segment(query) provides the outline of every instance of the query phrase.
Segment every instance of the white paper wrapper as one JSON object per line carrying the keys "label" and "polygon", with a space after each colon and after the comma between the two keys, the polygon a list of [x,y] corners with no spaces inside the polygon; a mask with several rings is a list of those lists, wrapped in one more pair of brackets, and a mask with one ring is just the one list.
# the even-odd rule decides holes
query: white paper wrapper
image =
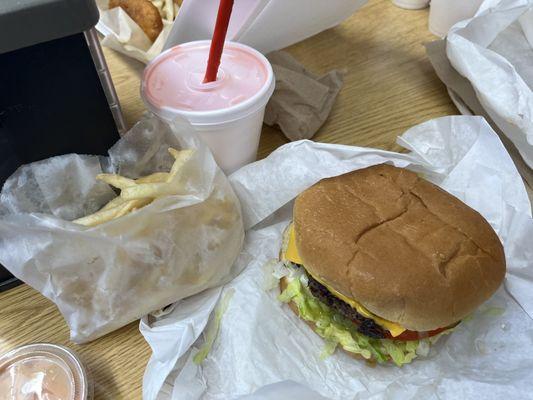
{"label": "white paper wrapper", "polygon": [[[240,272],[235,261],[242,247],[244,232],[239,203],[227,179],[216,165],[207,147],[197,139],[188,124],[174,126],[176,134],[164,123],[150,117],[138,123],[109,150],[110,159],[93,156],[65,155],[20,167],[6,182],[0,197],[0,262],[16,276],[38,290],[56,304],[70,327],[72,340],[82,342],[94,339],[173,302],[227,282]],[[170,169],[173,159],[167,152],[168,147],[197,149],[194,155],[184,168],[184,193],[159,198],[150,204],[121,218],[90,228],[75,224],[69,221],[94,212],[116,195],[107,184],[94,180],[103,165],[107,173],[113,170],[131,179]]]}
{"label": "white paper wrapper", "polygon": [[505,133],[514,144],[530,168],[533,168],[533,16],[533,0],[486,0],[474,18],[457,24],[449,31],[447,39],[447,55],[453,67],[471,83],[481,104],[500,129]]}
{"label": "white paper wrapper", "polygon": [[111,9],[108,8],[109,0],[96,0],[100,13],[100,19],[96,27],[99,32],[105,36],[101,43],[104,45],[144,63],[147,63],[160,54],[172,28],[173,21],[163,19],[163,30],[152,44],[150,40],[139,26],[122,8],[118,7]]}
{"label": "white paper wrapper", "polygon": [[[444,117],[412,128],[397,140],[412,153],[400,154],[373,149],[299,141],[285,145],[263,160],[247,166],[233,174],[230,179],[241,201],[247,231],[244,250],[236,264],[247,268],[221,291],[205,292],[177,305],[171,313],[153,322],[144,317],[140,329],[154,351],[144,377],[143,391],[145,400],[180,399],[258,399],[320,399],[324,397],[334,399],[472,399],[531,398],[533,371],[533,296],[530,289],[533,282],[533,227],[530,204],[520,177],[498,138],[481,117]],[[401,369],[390,365],[372,368],[339,352],[325,360],[318,359],[325,342],[276,298],[279,291],[271,276],[273,259],[278,258],[282,232],[290,220],[292,201],[301,191],[323,178],[384,162],[416,170],[482,213],[498,233],[505,246],[508,268],[505,286],[468,321],[464,321],[452,335],[439,342],[426,359],[420,358]],[[191,359],[203,341],[200,335],[217,300],[230,291],[234,291],[211,352],[199,367]],[[495,316],[494,307],[503,311],[503,315]]]}
{"label": "white paper wrapper", "polygon": [[[365,4],[367,0],[254,0],[235,0],[227,35],[227,39],[248,45],[265,54],[288,46],[337,25],[350,16]],[[211,39],[216,20],[219,0],[188,0],[183,3],[175,23],[165,45],[165,49],[188,41]]]}

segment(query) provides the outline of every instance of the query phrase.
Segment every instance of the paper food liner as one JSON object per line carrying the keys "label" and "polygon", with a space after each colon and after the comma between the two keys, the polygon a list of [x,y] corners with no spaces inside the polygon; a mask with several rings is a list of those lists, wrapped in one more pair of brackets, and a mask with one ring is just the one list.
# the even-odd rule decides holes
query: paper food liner
{"label": "paper food liner", "polygon": [[[178,303],[173,311],[161,318],[143,318],[140,329],[153,350],[144,378],[143,395],[144,400],[165,399],[249,399],[411,399],[474,399],[531,398],[533,371],[533,245],[533,226],[530,204],[520,177],[498,138],[482,117],[444,117],[413,127],[397,140],[411,153],[403,154],[374,149],[299,141],[282,146],[265,159],[244,167],[231,176],[230,180],[242,204],[246,231],[244,251],[236,262],[237,267],[247,266],[242,273],[222,290],[213,290]],[[449,336],[441,339],[426,358],[418,358],[412,363],[399,368],[393,365],[378,365],[372,368],[340,351],[322,361],[319,356],[325,342],[275,297],[279,294],[270,266],[279,254],[282,232],[291,219],[292,201],[300,192],[323,178],[385,162],[416,171],[479,211],[491,224],[504,244],[508,270],[504,286]],[[232,290],[231,300],[220,322],[218,334],[211,350],[200,366],[191,360],[204,341],[200,336],[219,300]]]}
{"label": "paper food liner", "polygon": [[529,167],[533,169],[533,0],[485,0],[474,18],[456,24],[448,33],[446,50],[448,58],[453,67],[472,84],[479,101],[492,120],[514,144]]}
{"label": "paper food liner", "polygon": [[[196,138],[189,124],[183,123],[171,127],[153,117],[148,117],[137,124],[109,150],[109,158],[74,154],[55,157],[20,167],[6,182],[0,196],[0,262],[14,275],[39,291],[55,303],[70,327],[72,340],[79,343],[91,340],[119,328],[144,315],[181,299],[227,282],[241,271],[234,262],[241,249],[244,236],[240,205],[226,177],[217,166],[207,147]],[[95,212],[115,196],[111,187],[95,178],[100,172],[116,172],[131,179],[157,172],[170,170],[174,159],[168,154],[168,147],[195,149],[194,157],[184,166],[183,193],[159,198],[148,205],[125,216],[91,228],[68,222]]]}
{"label": "paper food liner", "polygon": [[109,0],[96,0],[97,5],[100,12],[100,19],[96,26],[97,30],[105,36],[101,42],[105,46],[106,46],[135,59],[146,64],[160,54],[172,28],[173,22],[163,19],[163,29],[155,41],[152,43],[145,33],[129,15],[120,7],[109,9]]}

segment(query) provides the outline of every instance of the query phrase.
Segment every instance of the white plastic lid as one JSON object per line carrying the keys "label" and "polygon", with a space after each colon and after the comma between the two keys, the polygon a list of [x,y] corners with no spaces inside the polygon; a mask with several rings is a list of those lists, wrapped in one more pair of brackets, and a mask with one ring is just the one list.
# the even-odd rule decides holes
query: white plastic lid
{"label": "white plastic lid", "polygon": [[[243,118],[255,112],[259,109],[265,106],[272,94],[275,86],[275,81],[272,67],[268,60],[261,53],[250,47],[239,43],[229,42],[225,42],[225,48],[234,49],[238,49],[245,52],[250,55],[260,63],[266,72],[266,78],[263,84],[256,93],[235,105],[219,109],[199,111],[158,104],[150,93],[149,87],[151,84],[151,80],[155,79],[154,73],[158,73],[156,69],[161,61],[166,61],[175,49],[173,48],[169,49],[162,53],[147,65],[143,73],[141,84],[141,96],[147,108],[154,113],[167,121],[171,121],[178,117],[187,119],[191,124],[198,125],[208,125],[225,123],[235,121]],[[192,49],[202,45],[207,47],[211,44],[209,40],[185,43],[179,46],[179,49],[190,47]]]}

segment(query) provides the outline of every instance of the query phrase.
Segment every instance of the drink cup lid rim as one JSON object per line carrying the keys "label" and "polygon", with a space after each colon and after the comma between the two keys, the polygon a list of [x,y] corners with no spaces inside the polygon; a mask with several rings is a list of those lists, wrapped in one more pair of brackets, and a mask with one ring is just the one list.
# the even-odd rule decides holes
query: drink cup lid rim
{"label": "drink cup lid rim", "polygon": [[145,93],[145,79],[150,68],[163,58],[177,46],[191,46],[210,43],[210,40],[199,40],[181,44],[170,48],[164,51],[150,62],[143,71],[141,83],[141,97],[147,108],[155,114],[167,120],[173,120],[176,116],[184,117],[192,123],[211,124],[234,121],[245,117],[265,106],[274,91],[275,81],[272,66],[266,57],[258,51],[249,46],[239,43],[231,41],[226,41],[225,46],[231,46],[246,50],[250,52],[258,58],[264,65],[267,71],[267,78],[260,90],[251,97],[238,104],[228,107],[216,110],[200,111],[192,111],[168,107],[159,107],[152,104],[149,100]]}

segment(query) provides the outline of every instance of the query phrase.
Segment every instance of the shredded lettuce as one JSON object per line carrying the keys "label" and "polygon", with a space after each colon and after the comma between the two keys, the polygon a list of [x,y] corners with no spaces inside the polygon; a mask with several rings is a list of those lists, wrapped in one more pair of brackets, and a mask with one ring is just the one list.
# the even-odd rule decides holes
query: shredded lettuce
{"label": "shredded lettuce", "polygon": [[337,342],[331,341],[326,341],[324,346],[320,355],[320,359],[324,360],[325,359],[332,355],[335,351],[337,347]]}
{"label": "shredded lettuce", "polygon": [[505,312],[505,308],[500,307],[496,306],[490,306],[492,307],[488,307],[483,311],[484,315],[486,315],[492,317],[498,317],[504,314]]}
{"label": "shredded lettuce", "polygon": [[193,362],[196,364],[201,364],[207,357],[211,349],[218,334],[219,329],[222,318],[227,309],[236,289],[231,288],[227,291],[223,297],[215,310],[213,318],[210,321],[204,333],[205,340],[203,344],[193,358]]}
{"label": "shredded lettuce", "polygon": [[[430,344],[434,343],[440,335],[425,339],[413,341],[403,341],[387,339],[374,339],[359,333],[353,323],[314,297],[307,287],[307,282],[300,277],[291,279],[286,288],[277,298],[281,301],[287,303],[292,301],[296,304],[301,318],[314,323],[316,332],[327,342],[321,354],[322,358],[332,354],[337,346],[341,346],[344,350],[361,356],[368,360],[374,359],[381,364],[391,359],[398,367],[409,363],[419,355],[427,355]],[[449,333],[448,330],[442,333]]]}

